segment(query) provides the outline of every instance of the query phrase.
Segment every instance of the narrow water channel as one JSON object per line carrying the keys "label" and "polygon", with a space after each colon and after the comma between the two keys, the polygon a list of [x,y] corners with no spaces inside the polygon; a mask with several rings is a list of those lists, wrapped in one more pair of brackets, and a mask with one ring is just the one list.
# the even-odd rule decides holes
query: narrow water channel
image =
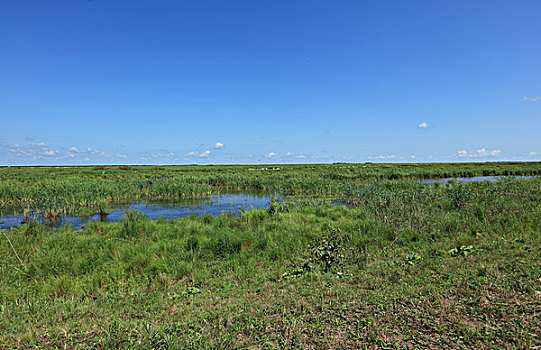
{"label": "narrow water channel", "polygon": [[473,177],[453,177],[445,178],[429,179],[415,180],[424,183],[430,184],[435,183],[439,183],[443,184],[453,182],[459,183],[480,182],[487,181],[491,182],[495,182],[508,179],[530,179],[535,177],[533,176],[477,176]]}

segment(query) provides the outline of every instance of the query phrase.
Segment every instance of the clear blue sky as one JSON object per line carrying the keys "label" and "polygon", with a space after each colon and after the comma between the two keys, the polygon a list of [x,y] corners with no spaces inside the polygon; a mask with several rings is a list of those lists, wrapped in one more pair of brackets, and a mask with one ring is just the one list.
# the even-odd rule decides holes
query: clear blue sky
{"label": "clear blue sky", "polygon": [[475,1],[314,1],[248,0],[244,1],[34,0],[1,1],[0,6],[0,164],[145,164],[422,161],[541,160],[541,0]]}

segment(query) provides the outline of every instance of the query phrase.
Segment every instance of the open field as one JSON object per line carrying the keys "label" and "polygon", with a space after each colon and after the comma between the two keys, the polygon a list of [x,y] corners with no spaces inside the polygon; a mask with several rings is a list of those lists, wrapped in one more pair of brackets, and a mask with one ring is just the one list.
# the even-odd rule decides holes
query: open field
{"label": "open field", "polygon": [[[194,197],[231,190],[283,191],[287,199],[281,203],[273,201],[267,209],[245,211],[241,215],[195,216],[173,221],[152,221],[136,213],[128,213],[123,223],[91,223],[80,233],[65,225],[55,233],[34,222],[0,234],[0,348],[95,348],[99,349],[210,348],[368,348],[408,349],[419,348],[533,349],[541,347],[541,178],[435,186],[397,180],[480,175],[541,175],[541,163],[477,163],[473,164],[347,164],[325,165],[21,168],[0,168],[0,203],[29,211],[42,210],[52,216],[64,213],[107,210],[108,202],[127,198]],[[349,206],[331,204],[331,199],[340,199]]]}

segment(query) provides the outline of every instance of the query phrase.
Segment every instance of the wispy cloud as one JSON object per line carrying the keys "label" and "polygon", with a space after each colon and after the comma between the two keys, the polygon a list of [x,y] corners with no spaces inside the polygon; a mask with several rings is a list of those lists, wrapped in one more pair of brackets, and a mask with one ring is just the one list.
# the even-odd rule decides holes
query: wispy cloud
{"label": "wispy cloud", "polygon": [[[145,153],[140,155],[140,158],[143,157],[143,159],[156,160],[171,160],[175,159],[176,156],[174,152],[169,151],[167,150],[161,149],[159,150],[153,150],[155,151]],[[122,157],[117,157],[122,159]]]}
{"label": "wispy cloud", "polygon": [[524,96],[522,98],[523,101],[529,101],[534,102],[541,101],[541,96],[538,97]]}
{"label": "wispy cloud", "polygon": [[49,147],[43,142],[35,142],[28,145],[23,146],[18,144],[8,145],[2,145],[8,148],[11,154],[18,158],[21,158],[29,160],[40,160],[49,159],[53,157],[59,153],[58,151],[54,150]]}
{"label": "wispy cloud", "polygon": [[214,146],[215,149],[220,149],[224,147],[224,144],[221,142],[216,142]]}
{"label": "wispy cloud", "polygon": [[269,152],[265,157],[267,158],[271,158],[276,156],[276,153],[272,152]]}
{"label": "wispy cloud", "polygon": [[289,152],[285,154],[285,157],[292,158],[302,159],[307,158],[307,155],[301,153],[301,154],[293,152]]}
{"label": "wispy cloud", "polygon": [[419,124],[418,127],[419,128],[421,129],[430,127],[432,125],[425,122],[423,122]]}
{"label": "wispy cloud", "polygon": [[376,156],[372,156],[366,157],[369,159],[393,159],[397,157],[394,155],[381,155],[381,154]]}

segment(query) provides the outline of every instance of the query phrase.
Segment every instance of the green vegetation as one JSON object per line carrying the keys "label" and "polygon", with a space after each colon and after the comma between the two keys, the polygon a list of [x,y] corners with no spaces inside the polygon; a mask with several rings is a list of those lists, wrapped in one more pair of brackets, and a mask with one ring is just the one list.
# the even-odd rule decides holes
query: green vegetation
{"label": "green vegetation", "polygon": [[[75,185],[103,184],[100,200],[130,196],[169,195],[200,195],[222,189],[282,189],[291,194],[320,194],[320,199],[292,198],[283,203],[274,202],[265,210],[244,211],[242,215],[194,216],[174,221],[151,221],[139,213],[129,212],[121,223],[93,222],[80,233],[65,225],[55,233],[34,222],[0,233],[0,348],[96,348],[100,349],[211,348],[430,348],[525,349],[538,347],[540,334],[541,279],[541,179],[456,184],[452,186],[427,186],[412,182],[385,181],[380,183],[363,180],[449,176],[484,173],[498,175],[539,174],[540,163],[446,165],[363,165],[279,166],[281,170],[247,170],[252,167],[167,167],[163,170],[150,167],[121,168],[0,169],[2,202],[12,204],[32,203],[41,200],[35,189],[72,188],[73,204],[88,193],[88,206],[98,197]],[[153,183],[136,191],[132,186],[139,181],[164,181],[174,187],[179,180],[193,192],[157,191]],[[49,200],[57,200],[62,211],[70,193],[59,192]],[[327,196],[341,197],[350,206],[332,205]],[[17,197],[25,187],[29,188],[27,197]]]}
{"label": "green vegetation", "polygon": [[446,177],[468,177],[484,175],[508,176],[519,175],[541,175],[541,163],[531,163],[471,163],[449,164],[349,164],[315,165],[239,166],[167,166],[163,167],[143,166],[53,167],[16,167],[0,168],[0,206],[15,206],[25,213],[40,210],[50,217],[68,213],[93,212],[106,211],[108,202],[132,199],[188,197],[201,197],[233,190],[251,190],[282,191],[287,195],[343,196],[360,182],[372,182],[384,180],[441,178]]}

